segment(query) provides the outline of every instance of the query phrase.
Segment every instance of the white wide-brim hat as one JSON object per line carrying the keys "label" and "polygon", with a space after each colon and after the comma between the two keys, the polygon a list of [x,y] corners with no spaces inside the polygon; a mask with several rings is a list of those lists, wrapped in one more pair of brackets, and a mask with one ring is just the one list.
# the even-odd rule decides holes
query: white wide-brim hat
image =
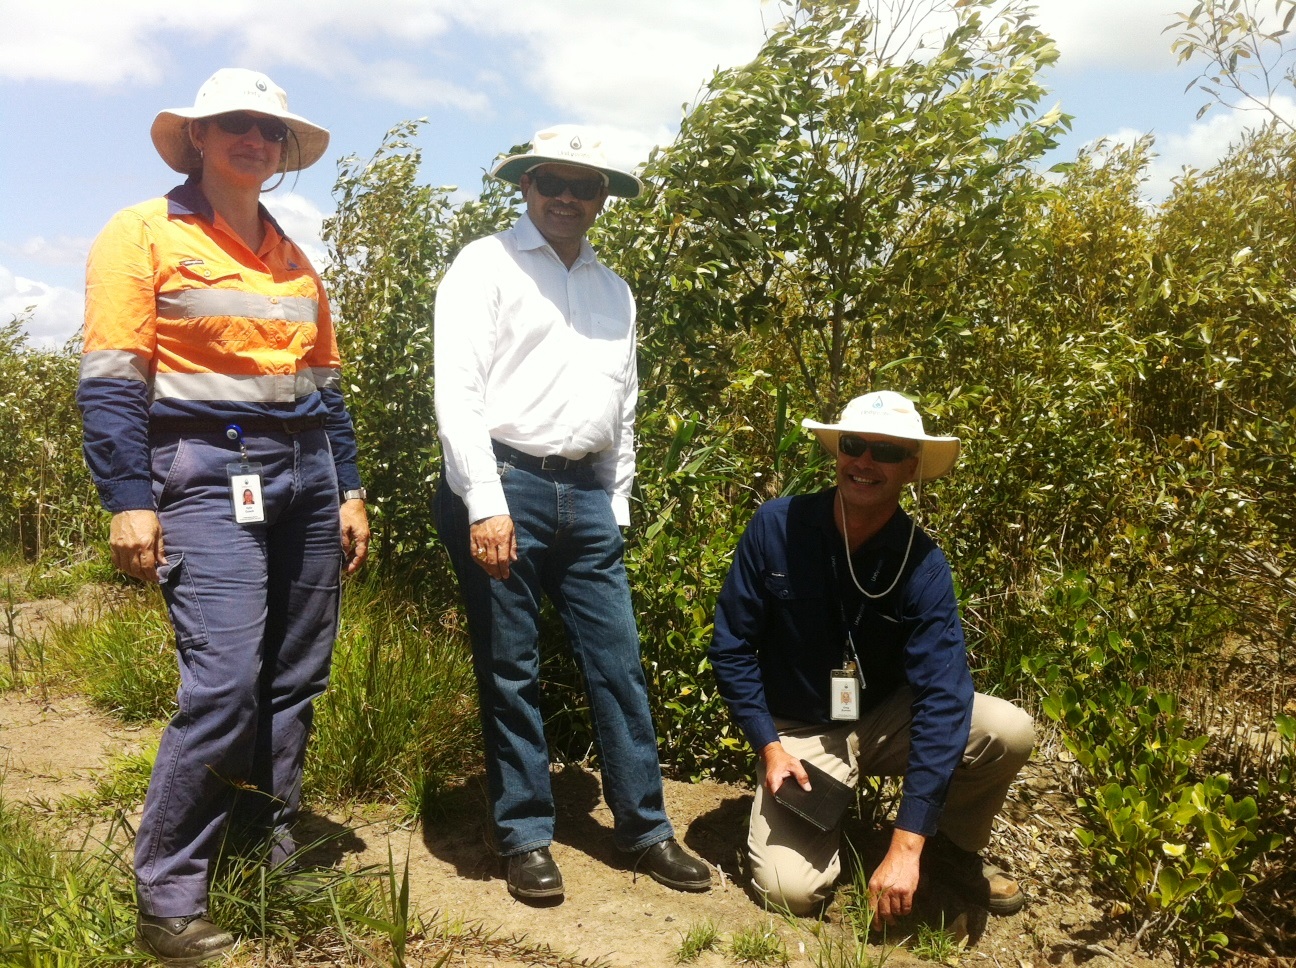
{"label": "white wide-brim hat", "polygon": [[801,426],[814,432],[821,445],[835,457],[838,452],[838,439],[842,433],[881,435],[920,442],[919,480],[929,480],[945,476],[953,467],[960,452],[960,442],[958,437],[929,436],[925,433],[921,416],[906,397],[891,391],[878,391],[851,399],[837,424],[824,424],[805,418]]}
{"label": "white wide-brim hat", "polygon": [[595,132],[583,126],[565,124],[555,126],[536,132],[526,153],[508,156],[498,163],[491,171],[492,176],[519,186],[522,175],[542,164],[551,163],[586,167],[596,170],[606,178],[609,194],[629,198],[637,197],[644,189],[643,182],[635,175],[609,166],[601,140]]}
{"label": "white wide-brim hat", "polygon": [[189,138],[188,127],[190,120],[208,118],[230,112],[245,111],[281,119],[292,132],[284,145],[284,171],[295,171],[306,168],[318,161],[327,148],[330,136],[327,130],[287,110],[287,93],[264,74],[243,68],[222,68],[211,76],[198,91],[194,106],[165,109],[156,116],[151,129],[152,140],[161,157],[172,169],[189,175],[201,170],[203,160]]}

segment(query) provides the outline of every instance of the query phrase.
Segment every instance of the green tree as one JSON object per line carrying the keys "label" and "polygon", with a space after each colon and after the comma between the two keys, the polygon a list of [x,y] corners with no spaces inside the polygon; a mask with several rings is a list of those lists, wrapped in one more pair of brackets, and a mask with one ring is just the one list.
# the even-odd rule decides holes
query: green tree
{"label": "green tree", "polygon": [[[905,339],[938,321],[947,307],[934,304],[929,295],[946,288],[956,267],[995,265],[1012,251],[1021,200],[1045,189],[1030,170],[1068,123],[1059,113],[1034,111],[1045,92],[1036,75],[1057,57],[1053,43],[1036,29],[1020,4],[994,14],[990,2],[861,5],[850,0],[809,0],[788,4],[788,14],[750,64],[716,74],[702,100],[685,119],[675,143],[654,155],[646,175],[659,188],[651,198],[653,233],[642,234],[627,267],[639,283],[646,354],[659,367],[648,384],[714,391],[715,379],[698,381],[696,361],[719,330],[741,329],[770,337],[794,369],[782,375],[794,384],[797,402],[826,417],[873,380],[890,358],[886,336]],[[929,49],[914,48],[922,18],[947,17],[950,25]],[[681,357],[670,349],[682,341],[693,370],[675,375]],[[900,14],[900,30],[887,32],[879,25]]]}
{"label": "green tree", "polygon": [[432,495],[439,469],[440,450],[435,429],[433,366],[433,307],[437,283],[457,252],[469,240],[504,227],[513,217],[511,189],[487,180],[479,197],[456,206],[449,201],[453,188],[435,188],[417,183],[422,156],[412,139],[421,122],[405,122],[389,131],[378,151],[366,162],[353,156],[342,160],[335,188],[336,213],[325,222],[324,233],[332,263],[326,276],[344,362],[344,387],[359,439],[361,470],[370,493],[375,529],[380,541],[379,569],[393,573],[418,574],[417,565],[444,576],[443,558],[436,553]]}

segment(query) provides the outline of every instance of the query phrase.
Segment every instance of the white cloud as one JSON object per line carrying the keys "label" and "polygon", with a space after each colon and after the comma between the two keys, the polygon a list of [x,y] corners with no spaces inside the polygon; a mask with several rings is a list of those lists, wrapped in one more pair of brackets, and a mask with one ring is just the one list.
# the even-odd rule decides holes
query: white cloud
{"label": "white cloud", "polygon": [[759,48],[765,32],[765,19],[778,17],[779,5],[748,0],[623,0],[614,4],[585,0],[549,0],[543,17],[519,17],[515,0],[479,0],[459,14],[465,23],[487,33],[518,37],[527,47],[527,62],[518,65],[526,82],[539,88],[549,102],[569,107],[570,115],[553,121],[572,120],[627,129],[675,128],[681,118],[681,105],[692,102],[714,70],[750,60]]}
{"label": "white cloud", "polygon": [[36,263],[53,266],[83,266],[93,239],[82,237],[58,236],[50,240],[42,236],[34,236],[19,244],[11,244],[0,242],[0,254],[10,254],[19,255]]}
{"label": "white cloud", "polygon": [[76,334],[81,325],[84,311],[84,298],[82,293],[16,276],[4,266],[0,266],[0,320],[7,321],[33,310],[24,328],[33,345],[50,348],[59,347]]}
{"label": "white cloud", "polygon": [[1056,41],[1061,54],[1059,66],[1062,70],[1078,71],[1093,67],[1116,69],[1165,71],[1174,70],[1178,57],[1170,49],[1176,30],[1165,31],[1177,20],[1177,12],[1190,8],[1189,0],[1037,0],[1036,21],[1042,30]]}
{"label": "white cloud", "polygon": [[[371,0],[362,4],[347,0],[194,0],[178,5],[166,0],[48,0],[44,3],[12,4],[0,40],[0,77],[102,86],[159,83],[172,62],[175,37],[220,39],[233,46],[232,62],[258,65],[269,71],[282,63],[352,82],[361,90],[407,107],[453,106],[468,112],[490,111],[492,94],[536,93],[570,113],[560,118],[632,129],[675,129],[682,104],[693,100],[712,70],[752,58],[763,36],[763,19],[779,16],[779,4],[766,0],[619,0],[549,0],[542,8],[515,0]],[[469,73],[429,55],[452,36],[468,52],[483,44],[490,55]],[[365,56],[374,45],[381,45],[381,58]],[[512,80],[502,88],[496,79],[503,71]]]}
{"label": "white cloud", "polygon": [[491,111],[491,101],[485,93],[471,90],[455,83],[428,77],[414,65],[397,60],[370,63],[360,72],[359,85],[369,94],[405,107],[425,110],[433,106],[448,106],[479,113]]}
{"label": "white cloud", "polygon": [[[1154,155],[1148,167],[1144,191],[1153,200],[1160,201],[1169,195],[1174,181],[1187,168],[1203,171],[1208,170],[1225,157],[1232,146],[1237,145],[1245,132],[1264,125],[1270,116],[1258,110],[1233,110],[1218,106],[1182,133],[1159,134],[1155,131]],[[1272,111],[1296,125],[1296,100],[1286,96],[1275,96],[1270,103]],[[1105,140],[1119,144],[1131,144],[1147,133],[1130,128],[1123,128],[1105,136]]]}

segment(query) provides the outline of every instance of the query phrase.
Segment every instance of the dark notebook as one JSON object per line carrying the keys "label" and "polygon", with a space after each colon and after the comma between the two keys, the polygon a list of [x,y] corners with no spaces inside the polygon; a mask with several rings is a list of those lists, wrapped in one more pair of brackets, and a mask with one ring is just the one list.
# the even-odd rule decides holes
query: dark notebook
{"label": "dark notebook", "polygon": [[812,789],[806,792],[793,777],[786,777],[774,796],[778,802],[823,831],[832,830],[839,824],[846,810],[854,799],[853,789],[804,759],[800,762],[809,777]]}

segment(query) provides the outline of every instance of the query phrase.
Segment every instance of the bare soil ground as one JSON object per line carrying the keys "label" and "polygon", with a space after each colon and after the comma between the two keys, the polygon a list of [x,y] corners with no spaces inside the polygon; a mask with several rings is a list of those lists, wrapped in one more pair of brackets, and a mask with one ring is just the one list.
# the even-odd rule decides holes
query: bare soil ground
{"label": "bare soil ground", "polygon": [[[412,904],[425,919],[478,929],[495,940],[454,950],[446,965],[598,965],[662,967],[675,964],[681,937],[690,927],[708,919],[718,927],[722,945],[694,962],[702,968],[720,968],[738,963],[727,947],[734,934],[774,925],[793,965],[815,964],[816,931],[831,932],[842,922],[839,907],[830,908],[824,921],[771,918],[749,895],[743,859],[751,792],[746,786],[666,781],[667,806],[681,841],[714,868],[713,889],[706,894],[680,894],[639,875],[612,844],[610,812],[602,799],[597,774],[569,766],[553,777],[558,817],[553,853],[563,872],[567,895],[558,904],[523,904],[511,898],[485,836],[486,804],[480,775],[443,797],[437,814],[415,824],[402,823],[389,808],[365,806],[346,814],[307,812],[298,843],[323,840],[310,859],[322,865],[385,865],[391,855],[399,871],[408,862]],[[1018,968],[1079,965],[1166,968],[1173,959],[1138,951],[1102,901],[1093,896],[1070,833],[1076,823],[1065,752],[1046,739],[1015,785],[988,855],[1018,879],[1029,901],[1018,915],[998,919],[962,905],[935,883],[919,890],[925,923],[950,925],[967,945],[955,958],[960,964]],[[155,743],[155,728],[130,728],[91,708],[82,696],[66,693],[0,692],[0,796],[56,813],[63,798],[90,792],[115,757]],[[84,587],[73,601],[43,600],[20,603],[0,626],[0,657],[10,648],[10,629],[27,642],[39,637],[49,625],[103,606],[103,591]],[[925,964],[911,948],[917,921],[873,939],[872,962],[899,966]],[[857,822],[845,832],[864,865],[881,856],[888,835]]]}
{"label": "bare soil ground", "polygon": [[[707,894],[677,893],[636,874],[612,844],[609,812],[601,799],[597,775],[569,766],[554,777],[559,813],[553,854],[562,868],[567,892],[561,903],[544,906],[519,903],[508,896],[499,866],[484,841],[485,806],[478,779],[445,796],[441,815],[412,826],[392,822],[382,810],[368,809],[345,816],[310,814],[301,838],[328,837],[328,845],[316,853],[319,863],[386,864],[389,850],[400,868],[408,857],[412,900],[423,916],[481,927],[500,939],[523,938],[543,953],[523,957],[515,944],[456,953],[451,965],[589,964],[672,966],[683,932],[706,918],[716,923],[725,945],[735,932],[760,928],[768,917],[748,894],[741,860],[751,793],[746,788],[722,784],[666,782],[668,808],[683,842],[715,868],[714,888]],[[1053,757],[1039,755],[1015,789],[991,854],[1018,877],[1031,900],[1015,917],[987,919],[977,909],[965,909],[933,887],[925,914],[971,934],[960,962],[1018,968],[1053,965],[1165,966],[1170,960],[1150,958],[1131,947],[1089,892],[1068,846],[1070,795],[1062,792]],[[113,756],[152,740],[151,731],[133,731],[94,711],[77,695],[46,697],[10,693],[0,697],[0,758],[4,797],[54,811],[61,797],[88,791]],[[774,919],[793,964],[812,964],[818,922]],[[874,957],[899,966],[922,963],[894,931],[875,946]],[[847,831],[865,859],[880,846],[876,831]],[[736,959],[722,947],[699,958],[702,968],[734,965]],[[839,911],[829,910],[827,931],[840,919]]]}

